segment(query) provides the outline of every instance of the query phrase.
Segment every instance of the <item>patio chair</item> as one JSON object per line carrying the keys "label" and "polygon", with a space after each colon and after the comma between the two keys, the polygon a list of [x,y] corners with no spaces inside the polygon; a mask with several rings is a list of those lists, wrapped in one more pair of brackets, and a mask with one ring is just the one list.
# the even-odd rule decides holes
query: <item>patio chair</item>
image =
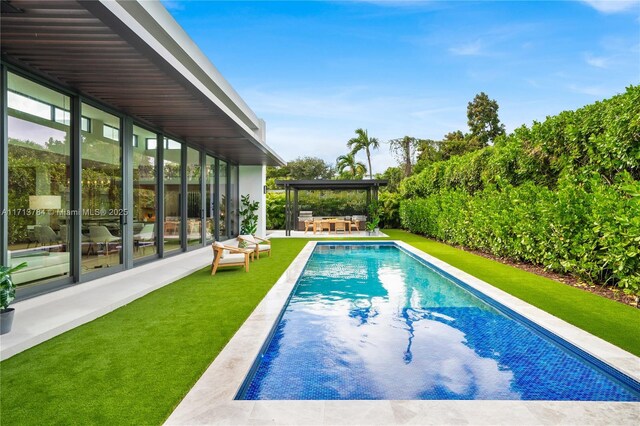
{"label": "patio chair", "polygon": [[261,253],[267,253],[270,258],[271,252],[271,245],[269,240],[258,237],[254,235],[239,235],[237,238],[239,242],[244,242],[248,247],[253,249],[255,253],[255,257],[259,259]]}
{"label": "patio chair", "polygon": [[224,245],[218,242],[213,242],[212,247],[214,256],[211,267],[211,275],[215,275],[219,267],[229,267],[244,266],[245,272],[249,272],[249,260],[250,252],[246,250]]}
{"label": "patio chair", "polygon": [[349,225],[349,229],[350,233],[354,230],[357,232],[359,231],[359,225],[360,221],[358,220],[352,220]]}
{"label": "patio chair", "polygon": [[307,220],[303,223],[305,224],[305,228],[304,232],[305,234],[310,230],[314,230],[314,224],[313,220]]}
{"label": "patio chair", "polygon": [[337,220],[336,222],[335,220],[334,230],[336,234],[340,231],[343,233],[346,233],[346,221],[342,220]]}
{"label": "patio chair", "polygon": [[328,230],[327,231],[330,235],[331,229],[331,224],[330,220],[322,220],[321,223],[321,232],[324,232],[324,230]]}

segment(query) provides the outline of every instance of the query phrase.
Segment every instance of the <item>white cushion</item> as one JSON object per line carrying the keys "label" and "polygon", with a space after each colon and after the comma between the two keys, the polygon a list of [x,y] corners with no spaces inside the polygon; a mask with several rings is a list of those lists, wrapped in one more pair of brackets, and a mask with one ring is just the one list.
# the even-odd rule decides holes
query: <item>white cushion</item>
{"label": "white cushion", "polygon": [[236,253],[232,253],[234,254],[229,254],[225,255],[225,257],[220,259],[219,264],[220,265],[224,264],[237,263],[243,263],[245,260],[245,256],[244,254]]}
{"label": "white cushion", "polygon": [[[214,246],[219,248],[223,248],[224,246],[222,243],[218,242],[214,242],[213,244]],[[223,259],[228,252],[226,249],[221,252],[220,258]]]}

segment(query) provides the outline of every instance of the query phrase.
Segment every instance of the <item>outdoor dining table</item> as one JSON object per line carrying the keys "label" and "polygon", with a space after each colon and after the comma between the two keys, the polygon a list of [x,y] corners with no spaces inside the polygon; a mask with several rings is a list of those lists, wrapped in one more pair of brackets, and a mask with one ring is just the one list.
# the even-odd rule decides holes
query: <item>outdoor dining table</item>
{"label": "outdoor dining table", "polygon": [[323,224],[328,224],[328,233],[331,233],[331,225],[333,225],[333,232],[337,234],[336,227],[336,223],[344,223],[344,231],[351,233],[351,226],[350,228],[351,221],[342,219],[323,219],[321,220],[314,220],[313,225],[313,232],[315,235],[317,231],[322,232],[324,229]]}

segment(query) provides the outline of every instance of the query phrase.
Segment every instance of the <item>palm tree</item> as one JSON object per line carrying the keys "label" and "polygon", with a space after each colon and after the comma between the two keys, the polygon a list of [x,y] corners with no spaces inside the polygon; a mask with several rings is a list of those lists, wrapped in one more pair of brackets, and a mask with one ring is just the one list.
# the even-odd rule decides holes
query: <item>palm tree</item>
{"label": "palm tree", "polygon": [[354,155],[363,150],[365,151],[367,157],[369,168],[369,176],[371,180],[372,178],[371,154],[370,151],[374,149],[378,149],[380,144],[378,138],[370,138],[367,131],[360,128],[355,131],[357,136],[351,139],[347,143],[348,147],[351,148],[351,153]]}
{"label": "palm tree", "polygon": [[363,176],[366,172],[366,166],[361,162],[356,161],[354,153],[347,153],[349,154],[339,156],[336,161],[337,161],[337,168],[338,172],[342,174],[347,168],[350,172],[350,176],[355,179],[358,176]]}

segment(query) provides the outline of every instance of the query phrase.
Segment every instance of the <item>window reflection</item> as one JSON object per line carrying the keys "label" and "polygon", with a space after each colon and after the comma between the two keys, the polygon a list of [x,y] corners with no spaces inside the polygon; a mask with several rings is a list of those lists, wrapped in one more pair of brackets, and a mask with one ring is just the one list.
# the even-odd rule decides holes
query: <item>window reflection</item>
{"label": "window reflection", "polygon": [[122,151],[120,141],[112,139],[120,130],[120,118],[92,106],[82,103],[82,115],[88,118],[91,123],[89,131],[82,131],[81,149],[82,153],[82,222],[82,272],[88,272],[101,268],[122,264],[122,217],[124,213],[122,201]]}
{"label": "window reflection", "polygon": [[223,161],[219,161],[219,165],[218,169],[219,175],[218,189],[219,197],[219,225],[220,239],[224,239],[228,238],[228,231],[226,222],[227,218],[227,163]]}
{"label": "window reflection", "polygon": [[205,182],[206,202],[205,212],[206,218],[206,235],[207,241],[213,240],[215,233],[215,199],[216,195],[215,168],[215,158],[207,155],[206,160]]}
{"label": "window reflection", "polygon": [[15,266],[26,261],[27,267],[13,274],[13,281],[20,286],[66,276],[70,273],[70,253],[68,217],[70,206],[71,171],[70,166],[70,130],[68,116],[64,112],[70,111],[70,98],[12,73],[8,73],[8,233],[8,266]]}
{"label": "window reflection", "polygon": [[[137,126],[133,126],[133,136],[132,140],[133,158],[133,236],[133,255],[134,259],[157,254],[156,206],[157,202],[157,161],[156,138],[155,134]],[[141,143],[140,141],[153,141],[150,143]]]}
{"label": "window reflection", "polygon": [[188,245],[197,245],[202,243],[201,231],[202,232],[201,178],[200,152],[192,148],[187,148],[187,163],[186,167],[187,183],[187,231]]}
{"label": "window reflection", "polygon": [[165,212],[164,227],[164,251],[168,252],[181,249],[181,237],[180,233],[181,225],[181,173],[182,163],[181,154],[182,144],[176,141],[164,138],[164,162],[163,166],[164,172],[164,208]]}

